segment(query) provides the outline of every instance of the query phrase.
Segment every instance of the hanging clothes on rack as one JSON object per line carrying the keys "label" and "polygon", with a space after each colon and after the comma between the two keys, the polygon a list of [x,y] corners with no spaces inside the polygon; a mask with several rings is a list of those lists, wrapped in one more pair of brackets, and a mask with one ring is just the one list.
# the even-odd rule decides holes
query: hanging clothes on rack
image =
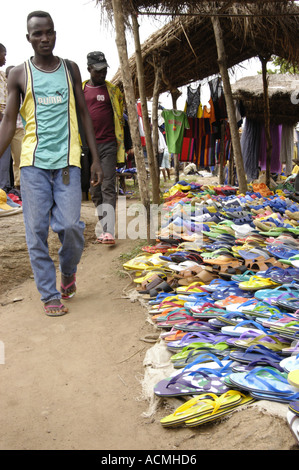
{"label": "hanging clothes on rack", "polygon": [[216,121],[219,121],[227,118],[227,114],[226,105],[221,77],[217,77],[209,81],[209,85],[211,97],[212,102],[213,102]]}
{"label": "hanging clothes on rack", "polygon": [[285,171],[287,177],[292,173],[293,164],[292,160],[294,156],[294,126],[292,125],[283,124],[281,134],[281,144],[280,159],[281,163],[285,165]]}
{"label": "hanging clothes on rack", "polygon": [[187,88],[187,98],[184,111],[187,115],[187,117],[196,118],[201,118],[203,112],[201,102],[201,85],[200,83],[196,89],[192,88],[190,84]]}
{"label": "hanging clothes on rack", "polygon": [[241,138],[241,149],[243,160],[244,166],[244,170],[246,174],[248,183],[259,177],[259,153],[260,149],[261,129],[261,125],[258,121],[246,118]]}
{"label": "hanging clothes on rack", "polygon": [[[280,174],[281,172],[280,150],[281,148],[281,137],[282,125],[270,124],[270,135],[272,143],[272,148],[271,161],[270,172]],[[260,147],[259,158],[261,170],[264,171],[266,170],[267,144],[264,124],[262,125]]]}
{"label": "hanging clothes on rack", "polygon": [[165,122],[165,126],[166,140],[169,153],[177,154],[181,154],[185,128],[186,129],[189,129],[189,124],[187,116],[184,111],[163,109],[162,116]]}
{"label": "hanging clothes on rack", "polygon": [[136,105],[138,117],[138,121],[139,131],[141,139],[141,143],[144,148],[146,145],[145,134],[144,129],[142,111],[141,104],[139,101]]}

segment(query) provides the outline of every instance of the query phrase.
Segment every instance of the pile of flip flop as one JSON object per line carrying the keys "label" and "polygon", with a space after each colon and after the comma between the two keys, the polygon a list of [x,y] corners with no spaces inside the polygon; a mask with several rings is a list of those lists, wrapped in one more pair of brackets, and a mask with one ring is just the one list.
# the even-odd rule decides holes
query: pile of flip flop
{"label": "pile of flip flop", "polygon": [[156,244],[143,247],[141,253],[124,264],[124,268],[136,274],[134,280],[138,293],[148,301],[149,315],[160,333],[160,340],[169,352],[173,372],[155,385],[153,392],[160,397],[180,397],[185,400],[178,409],[161,420],[162,426],[196,426],[214,420],[256,400],[269,400],[287,404],[286,417],[299,444],[299,205],[294,194],[280,190],[274,193],[263,186],[254,188],[246,194],[239,194],[237,188],[193,185],[183,182],[176,183],[164,196],[164,213]]}

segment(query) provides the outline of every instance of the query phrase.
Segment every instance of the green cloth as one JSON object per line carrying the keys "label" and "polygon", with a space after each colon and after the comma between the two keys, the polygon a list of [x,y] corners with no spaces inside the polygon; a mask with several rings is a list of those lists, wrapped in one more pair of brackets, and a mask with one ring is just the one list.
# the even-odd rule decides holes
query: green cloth
{"label": "green cloth", "polygon": [[184,111],[174,110],[169,110],[163,109],[162,116],[165,122],[165,126],[166,140],[169,153],[180,154],[182,150],[182,147],[185,129],[189,129],[189,124],[188,120],[187,115]]}

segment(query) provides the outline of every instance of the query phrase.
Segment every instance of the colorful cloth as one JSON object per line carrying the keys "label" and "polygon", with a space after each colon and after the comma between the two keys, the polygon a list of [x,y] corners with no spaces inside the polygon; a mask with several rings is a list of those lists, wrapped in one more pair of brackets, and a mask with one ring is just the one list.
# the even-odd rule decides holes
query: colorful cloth
{"label": "colorful cloth", "polygon": [[33,166],[43,169],[52,170],[64,168],[69,165],[80,167],[81,151],[78,128],[75,100],[70,75],[64,62],[61,58],[59,66],[51,72],[46,72],[39,69],[29,60],[25,62],[26,86],[24,101],[20,110],[25,130],[25,136],[23,140],[20,167]]}
{"label": "colorful cloth", "polygon": [[165,129],[167,146],[170,153],[179,154],[181,153],[184,136],[185,129],[189,129],[189,124],[187,116],[184,111],[174,110],[169,110],[163,109],[162,113],[165,123]]}

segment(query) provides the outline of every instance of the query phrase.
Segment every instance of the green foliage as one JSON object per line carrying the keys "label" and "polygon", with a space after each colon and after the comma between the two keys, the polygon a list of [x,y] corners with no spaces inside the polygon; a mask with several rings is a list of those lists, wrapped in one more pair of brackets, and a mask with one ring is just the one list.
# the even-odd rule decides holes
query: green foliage
{"label": "green foliage", "polygon": [[[271,65],[275,67],[274,69],[267,69],[267,73],[270,74],[299,74],[299,65],[297,64],[293,64],[289,62],[285,59],[277,56],[272,56],[271,61],[269,64],[271,67]],[[262,73],[261,71],[257,73]]]}

